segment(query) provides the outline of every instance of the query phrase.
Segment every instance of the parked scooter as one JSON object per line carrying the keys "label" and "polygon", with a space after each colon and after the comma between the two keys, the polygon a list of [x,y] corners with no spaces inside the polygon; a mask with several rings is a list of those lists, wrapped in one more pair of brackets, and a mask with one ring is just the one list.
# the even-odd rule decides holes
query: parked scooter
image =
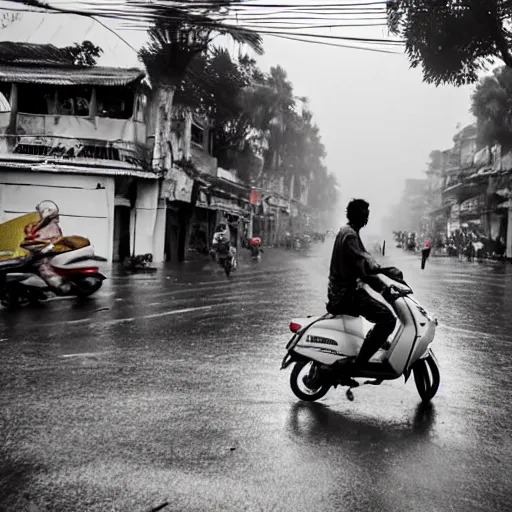
{"label": "parked scooter", "polygon": [[[23,245],[29,252],[28,256],[14,260],[8,260],[0,262],[0,304],[6,307],[13,307],[27,303],[36,303],[41,300],[45,300],[51,296],[74,296],[82,298],[88,297],[100,289],[105,278],[99,271],[97,262],[104,262],[108,260],[94,254],[94,248],[87,238],[75,236],[61,238],[57,242],[45,245],[37,243]],[[38,265],[44,257],[54,272],[63,279],[61,286],[54,286],[43,279],[40,274]]]}
{"label": "parked scooter", "polygon": [[[293,319],[289,328],[294,334],[286,347],[287,353],[283,360],[281,370],[294,363],[290,379],[291,389],[298,398],[305,401],[315,401],[323,397],[332,386],[349,386],[346,397],[353,399],[351,388],[361,385],[354,379],[359,378],[373,379],[363,383],[378,385],[384,381],[396,379],[403,375],[406,383],[412,371],[419,395],[424,402],[430,401],[436,395],[440,381],[440,374],[437,361],[430,346],[434,338],[437,322],[413,297],[411,288],[403,282],[392,279],[382,274],[376,276],[385,286],[386,301],[366,283],[362,285],[372,296],[386,303],[398,318],[397,327],[390,344],[379,350],[358,374],[344,375],[329,369],[335,362],[345,358],[352,358],[357,355],[370,326],[363,318],[344,315],[334,316],[327,314],[322,316]],[[318,371],[317,389],[309,389],[303,382],[304,376],[313,374]]]}

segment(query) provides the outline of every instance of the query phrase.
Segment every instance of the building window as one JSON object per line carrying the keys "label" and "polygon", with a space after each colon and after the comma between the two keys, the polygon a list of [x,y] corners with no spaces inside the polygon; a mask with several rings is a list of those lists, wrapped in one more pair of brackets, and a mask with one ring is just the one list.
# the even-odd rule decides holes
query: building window
{"label": "building window", "polygon": [[98,116],[119,119],[130,119],[133,113],[134,99],[134,91],[128,87],[110,87],[102,86],[100,87],[96,87],[97,94]]}
{"label": "building window", "polygon": [[65,115],[85,117],[89,116],[89,105],[93,88],[86,86],[69,86],[67,87],[59,87],[57,90],[57,113],[60,115]]}
{"label": "building window", "polygon": [[191,141],[196,144],[202,147],[203,147],[204,141],[204,130],[198,126],[196,124],[192,123],[191,130]]}
{"label": "building window", "polygon": [[20,112],[29,114],[54,115],[89,116],[89,104],[92,92],[92,88],[88,86],[64,86],[56,87],[38,84],[19,84],[18,103]]}
{"label": "building window", "polygon": [[10,97],[11,88],[11,84],[5,83],[0,83],[0,112],[9,112],[11,111],[11,107],[9,99]]}
{"label": "building window", "polygon": [[9,102],[6,97],[1,91],[0,93],[0,112],[10,112],[11,110],[11,108]]}
{"label": "building window", "polygon": [[57,114],[58,112],[55,103],[55,87],[39,84],[18,84],[18,111],[22,113],[46,115],[49,114]]}

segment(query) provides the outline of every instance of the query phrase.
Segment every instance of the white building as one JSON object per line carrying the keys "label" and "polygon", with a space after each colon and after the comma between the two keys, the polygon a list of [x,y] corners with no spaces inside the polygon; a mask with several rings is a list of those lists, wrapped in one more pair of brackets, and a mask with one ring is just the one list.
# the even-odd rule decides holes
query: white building
{"label": "white building", "polygon": [[156,262],[163,259],[163,237],[153,236],[160,229],[165,233],[165,213],[159,212],[160,180],[148,167],[149,155],[146,133],[147,87],[143,85],[144,72],[137,68],[127,69],[98,67],[81,69],[69,65],[58,49],[50,45],[0,43],[0,222],[32,211],[40,200],[51,199],[60,206],[62,230],[66,234],[87,236],[95,246],[98,254],[114,261],[130,254],[152,253]]}

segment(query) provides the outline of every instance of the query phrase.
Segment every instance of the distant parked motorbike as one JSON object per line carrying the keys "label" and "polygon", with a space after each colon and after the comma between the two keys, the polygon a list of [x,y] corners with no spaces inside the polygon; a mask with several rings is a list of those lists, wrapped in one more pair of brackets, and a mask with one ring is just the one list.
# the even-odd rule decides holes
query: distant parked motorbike
{"label": "distant parked motorbike", "polygon": [[[98,263],[107,261],[106,259],[95,255],[94,248],[87,238],[76,236],[62,237],[58,242],[44,245],[37,241],[23,244],[24,248],[28,250],[28,255],[14,260],[0,261],[0,304],[6,307],[13,307],[27,303],[35,303],[53,296],[74,296],[82,298],[90,296],[101,288],[103,282],[106,278],[99,272]],[[62,278],[60,286],[54,286],[41,276],[40,266],[42,259],[49,264],[53,272]]]}
{"label": "distant parked motorbike", "polygon": [[134,272],[138,270],[149,270],[147,269],[157,270],[150,266],[153,261],[153,256],[150,252],[142,255],[137,255],[129,257],[126,257],[123,263],[124,269]]}
{"label": "distant parked motorbike", "polygon": [[[333,316],[328,314],[321,316],[293,319],[289,326],[294,335],[286,346],[287,353],[283,360],[281,370],[294,363],[290,378],[290,385],[293,392],[299,399],[306,401],[315,401],[323,397],[332,386],[348,386],[347,397],[353,399],[352,388],[362,385],[355,378],[371,379],[363,384],[379,385],[385,380],[394,380],[403,375],[407,381],[412,372],[418,393],[424,402],[430,401],[436,395],[440,382],[440,373],[437,361],[431,348],[431,344],[434,338],[437,322],[412,296],[412,289],[400,278],[392,279],[382,273],[376,276],[386,288],[386,299],[385,303],[391,308],[398,319],[398,327],[389,344],[378,351],[371,359],[366,366],[356,373],[341,374],[330,367],[336,362],[357,355],[370,327],[363,318],[345,315]],[[365,283],[364,288],[377,299],[379,295]]]}

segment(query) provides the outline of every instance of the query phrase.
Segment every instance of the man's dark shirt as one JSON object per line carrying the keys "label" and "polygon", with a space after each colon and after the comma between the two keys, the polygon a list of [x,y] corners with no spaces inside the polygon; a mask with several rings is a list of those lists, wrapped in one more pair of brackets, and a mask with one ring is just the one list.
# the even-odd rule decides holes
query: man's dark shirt
{"label": "man's dark shirt", "polygon": [[345,301],[355,292],[357,284],[357,279],[363,279],[367,278],[369,270],[378,266],[373,260],[365,248],[358,233],[349,225],[345,225],[339,232],[335,240],[331,260],[330,267],[328,297],[329,301],[332,305],[338,304]]}

